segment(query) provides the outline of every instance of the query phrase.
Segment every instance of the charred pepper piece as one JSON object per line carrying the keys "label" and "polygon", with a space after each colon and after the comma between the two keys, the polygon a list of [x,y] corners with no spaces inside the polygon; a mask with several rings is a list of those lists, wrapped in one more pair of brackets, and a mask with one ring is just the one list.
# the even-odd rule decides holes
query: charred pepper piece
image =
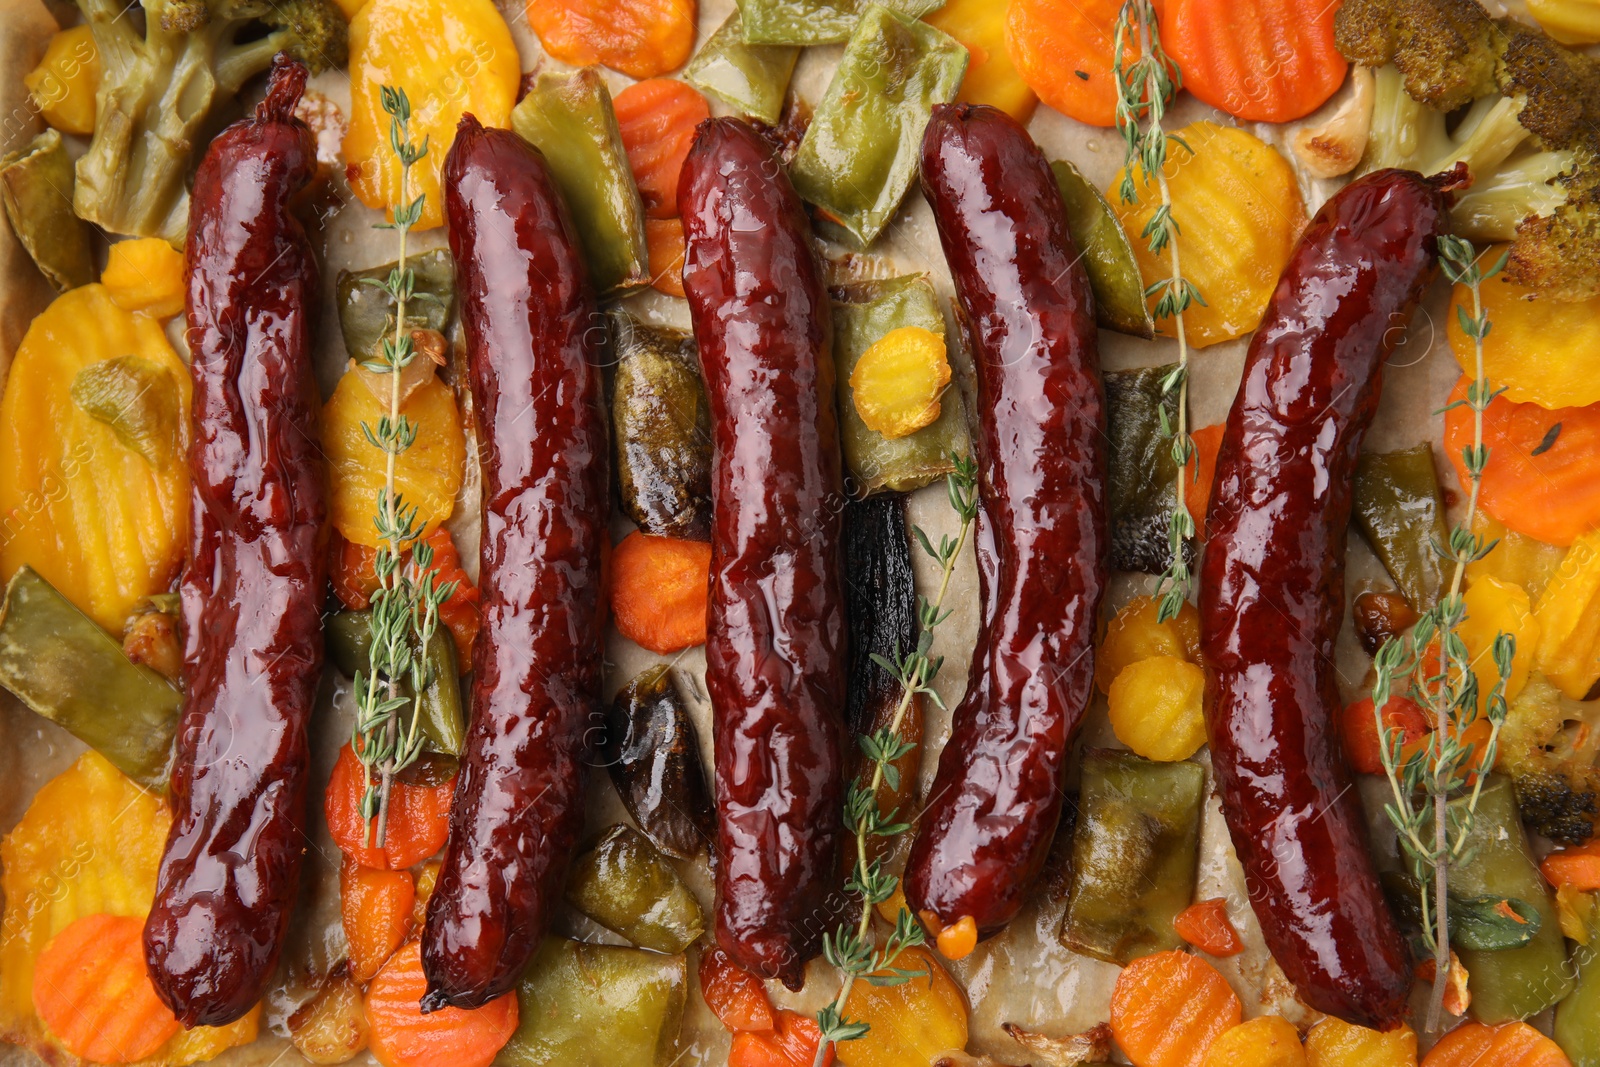
{"label": "charred pepper piece", "polygon": [[693,338],[680,332],[644,325],[619,309],[611,317],[615,361],[611,408],[619,490],[623,512],[648,534],[704,541],[709,539],[711,516],[711,442],[709,413]]}
{"label": "charred pepper piece", "polygon": [[[349,357],[362,362],[380,357],[383,339],[393,337],[396,303],[385,284],[396,264],[392,262],[359,271],[341,271],[337,279],[337,304],[343,342]],[[445,333],[454,319],[455,287],[453,262],[447,249],[435,249],[408,259],[407,265],[414,272],[415,287],[407,306],[408,326],[412,329]]]}
{"label": "charred pepper piece", "polygon": [[[439,627],[434,632],[423,655],[430,676],[418,709],[418,728],[425,739],[427,751],[458,758],[464,750],[465,726],[455,645],[447,628]],[[370,611],[340,612],[326,619],[325,630],[328,654],[341,673],[353,678],[358,671],[370,672],[371,627]],[[408,698],[413,695],[408,681],[400,681],[399,694]]]}
{"label": "charred pepper piece", "polygon": [[1362,452],[1357,464],[1354,485],[1354,516],[1357,526],[1413,609],[1422,613],[1437,602],[1444,579],[1437,547],[1449,544],[1443,504],[1431,446],[1426,443],[1388,453]]}
{"label": "charred pepper piece", "polygon": [[[1170,435],[1163,431],[1163,413],[1169,426],[1177,426],[1177,396],[1163,390],[1162,383],[1177,365],[1105,373],[1108,445],[1108,494],[1111,517],[1111,563],[1115,569],[1155,574],[1163,574],[1171,560],[1170,524],[1175,502],[1173,486],[1180,470],[1172,455]],[[1192,555],[1193,541],[1188,541],[1184,550]]]}
{"label": "charred pepper piece", "polygon": [[[739,0],[745,41],[751,44],[799,46],[845,42],[867,12],[877,5],[864,0]],[[945,0],[886,0],[884,6],[911,18],[918,18],[939,8]]]}
{"label": "charred pepper piece", "polygon": [[637,825],[656,847],[673,858],[688,859],[709,848],[715,836],[711,803],[701,763],[695,728],[672,682],[670,668],[662,663],[642,671],[617,693],[605,721],[606,737],[600,750],[622,801]]}
{"label": "charred pepper piece", "polygon": [[1067,209],[1069,226],[1077,246],[1083,252],[1085,268],[1095,295],[1097,321],[1102,327],[1147,339],[1155,337],[1155,329],[1144,292],[1144,282],[1129,239],[1118,217],[1097,187],[1085,179],[1069,161],[1053,161],[1051,167]]}

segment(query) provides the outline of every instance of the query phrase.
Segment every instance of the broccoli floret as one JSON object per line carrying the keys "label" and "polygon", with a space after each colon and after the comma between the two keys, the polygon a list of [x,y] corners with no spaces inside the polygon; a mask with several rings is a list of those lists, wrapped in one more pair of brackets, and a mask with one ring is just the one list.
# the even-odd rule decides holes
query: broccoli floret
{"label": "broccoli floret", "polygon": [[1508,277],[1558,300],[1577,300],[1600,294],[1600,62],[1561,46],[1540,30],[1509,19],[1493,19],[1473,0],[1347,0],[1336,16],[1336,42],[1350,61],[1377,68],[1375,102],[1366,162],[1368,170],[1393,165],[1433,175],[1466,161],[1474,182],[1459,199],[1452,214],[1456,231],[1475,240],[1513,242]]}
{"label": "broccoli floret", "polygon": [[1559,843],[1582,844],[1593,836],[1600,818],[1600,768],[1595,767],[1594,731],[1587,719],[1595,709],[1569,700],[1543,676],[1533,672],[1521,692],[1509,703],[1496,752],[1496,768],[1512,776],[1521,816],[1533,829]]}
{"label": "broccoli floret", "polygon": [[267,69],[276,53],[286,50],[315,72],[345,63],[347,26],[333,0],[146,0],[129,7],[119,0],[77,0],[101,55],[102,75],[93,141],[77,165],[74,209],[79,216],[115,234],[162,237],[176,243],[184,239],[188,210],[187,178],[195,148],[217,102],[233,97],[247,80]]}

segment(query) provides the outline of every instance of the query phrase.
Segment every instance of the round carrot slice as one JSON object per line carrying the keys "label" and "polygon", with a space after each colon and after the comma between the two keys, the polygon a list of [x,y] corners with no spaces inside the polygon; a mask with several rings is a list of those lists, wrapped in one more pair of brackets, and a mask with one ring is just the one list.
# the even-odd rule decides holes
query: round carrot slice
{"label": "round carrot slice", "polygon": [[365,787],[363,771],[350,743],[342,747],[327,787],[324,807],[331,835],[342,852],[364,867],[380,870],[404,870],[437,853],[447,839],[449,811],[455,784],[455,778],[436,786],[412,785],[397,781],[392,783],[383,847],[368,843],[366,821],[362,818],[360,803]]}
{"label": "round carrot slice", "polygon": [[1243,1006],[1221,974],[1205,960],[1181,951],[1163,951],[1136,959],[1122,971],[1113,990],[1110,1023],[1116,1042],[1136,1067],[1202,1067],[1211,1044],[1241,1020]]}
{"label": "round carrot slice", "polygon": [[370,1030],[370,1049],[384,1067],[488,1067],[516,1030],[520,1018],[516,993],[507,993],[476,1009],[442,1008],[423,1016],[419,1003],[426,990],[418,942],[413,941],[400,948],[371,982],[364,1002]]}
{"label": "round carrot slice", "polygon": [[614,107],[623,143],[646,211],[650,219],[670,219],[678,216],[678,179],[699,123],[710,117],[708,102],[697,90],[679,80],[656,78],[632,84],[615,96]]}
{"label": "round carrot slice", "polygon": [[707,543],[633,532],[614,548],[610,568],[610,602],[617,629],[625,636],[654,653],[669,654],[705,642],[711,546]]}
{"label": "round carrot slice", "polygon": [[101,913],[81,917],[57,933],[42,950],[35,966],[32,997],[38,1017],[66,1050],[84,1060],[106,1064],[131,1063],[151,1056],[181,1029],[178,1019],[160,999],[148,975],[142,940],[143,919]]}
{"label": "round carrot slice", "polygon": [[1344,81],[1348,65],[1334,43],[1333,19],[1339,5],[1321,0],[1166,0],[1159,17],[1164,48],[1180,69],[1184,86],[1202,101],[1246,121],[1285,122],[1307,116],[1328,100]]}
{"label": "round carrot slice", "polygon": [[1473,1022],[1463,1024],[1440,1039],[1423,1060],[1423,1067],[1571,1067],[1571,1062],[1555,1042],[1525,1022],[1517,1021],[1494,1026]]}
{"label": "round carrot slice", "polygon": [[1114,126],[1118,89],[1112,61],[1115,27],[1122,0],[1011,0],[1007,13],[1005,40],[1008,54],[1026,84],[1043,102],[1068,116],[1091,125],[1106,127]]}
{"label": "round carrot slice", "polygon": [[697,7],[696,0],[527,0],[525,11],[529,24],[552,57],[574,66],[600,64],[641,80],[674,71],[688,60],[696,33]]}

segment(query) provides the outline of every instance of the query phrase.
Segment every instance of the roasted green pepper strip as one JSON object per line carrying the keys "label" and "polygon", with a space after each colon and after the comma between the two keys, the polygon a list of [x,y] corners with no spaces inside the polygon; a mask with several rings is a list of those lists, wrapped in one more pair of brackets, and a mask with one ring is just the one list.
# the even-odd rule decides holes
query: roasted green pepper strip
{"label": "roasted green pepper strip", "polygon": [[[969,455],[970,438],[959,389],[949,388],[941,398],[941,413],[933,423],[907,436],[891,440],[868,428],[858,414],[851,394],[850,377],[858,361],[869,347],[894,328],[917,326],[944,336],[945,325],[933,288],[924,275],[914,275],[894,279],[856,283],[833,291],[834,353],[842,446],[852,494],[861,497],[884,490],[905,492],[927,485],[953,471],[952,454]],[[960,358],[955,346],[950,347],[951,359]]]}
{"label": "roasted green pepper strip", "polygon": [[[427,645],[426,664],[432,676],[421,701],[419,728],[426,741],[424,750],[459,758],[464,748],[465,723],[460,693],[459,675],[453,640],[446,629],[438,627]],[[342,673],[350,677],[370,669],[371,625],[369,611],[346,611],[327,617],[324,626],[328,656]],[[401,682],[402,695],[411,696],[410,682]]]}
{"label": "roasted green pepper strip", "polygon": [[682,952],[704,932],[704,916],[694,896],[675,871],[639,831],[625,824],[616,824],[606,831],[592,849],[575,858],[565,894],[568,902],[587,917],[643,948],[664,953]]}
{"label": "roasted green pepper strip", "polygon": [[1199,765],[1186,762],[1158,763],[1121,751],[1094,750],[1084,754],[1072,857],[1072,885],[1059,939],[1070,950],[1121,965],[1146,954],[1181,947],[1182,941],[1173,928],[1173,919],[1192,902],[1196,878],[1201,809],[1206,775]]}
{"label": "roasted green pepper strip", "polygon": [[715,834],[711,796],[706,784],[695,727],[673,684],[669,665],[659,664],[646,668],[617,692],[604,720],[605,736],[598,748],[620,798],[640,830],[660,852],[681,860],[709,850]]}
{"label": "roasted green pepper strip", "polygon": [[846,237],[864,247],[873,241],[892,217],[917,174],[922,137],[934,105],[954,99],[969,58],[965,48],[948,35],[922,22],[874,3],[861,18],[799,148],[790,174],[796,190],[842,229]]}
{"label": "roasted green pepper strip", "polygon": [[[798,46],[839,43],[848,40],[865,13],[873,6],[863,0],[739,0],[738,5],[743,21],[744,40],[750,44]],[[941,7],[946,0],[889,0],[886,6],[911,18],[918,18]]]}
{"label": "roasted green pepper strip", "polygon": [[[385,286],[390,274],[397,264],[393,262],[359,271],[341,271],[337,280],[338,309],[342,335],[347,353],[352,358],[363,361],[381,358],[383,340],[393,337],[396,302]],[[408,267],[414,272],[415,288],[406,308],[410,328],[446,332],[454,313],[454,262],[448,251],[439,248],[408,259]]]}
{"label": "roasted green pepper strip", "polygon": [[61,726],[98,751],[130,777],[149,789],[165,790],[171,748],[181,704],[180,692],[156,671],[132,662],[117,642],[31,568],[23,566],[10,581],[0,619],[0,684],[35,712]]}
{"label": "roasted green pepper strip", "polygon": [[109,426],[123,445],[137,452],[155,468],[164,468],[174,457],[180,441],[180,422],[184,413],[177,379],[164,366],[141,356],[126,354],[88,365],[78,372],[70,387],[70,395],[77,406],[93,418]]}
{"label": "roasted green pepper strip", "polygon": [[73,212],[75,169],[58,131],[50,128],[34,138],[20,150],[0,158],[0,198],[14,234],[40,270],[59,293],[91,282],[95,279],[89,226]]}
{"label": "roasted green pepper strip", "polygon": [[1444,579],[1436,546],[1449,544],[1443,505],[1431,447],[1425,443],[1390,453],[1365,452],[1359,456],[1354,484],[1354,517],[1358,527],[1412,607],[1420,613],[1429,609],[1437,602]]}
{"label": "roasted green pepper strip", "polygon": [[1568,969],[1577,976],[1574,987],[1555,1009],[1553,1036],[1572,1063],[1572,1067],[1600,1067],[1600,924],[1591,923],[1589,944],[1575,946]]}
{"label": "roasted green pepper strip", "polygon": [[601,295],[648,286],[650,278],[642,201],[633,178],[608,89],[595,68],[589,67],[568,73],[545,72],[512,112],[511,124],[516,133],[541,151],[570,211],[596,289]]}
{"label": "roasted green pepper strip", "polygon": [[1180,469],[1171,452],[1172,438],[1163,432],[1161,411],[1165,410],[1168,426],[1176,426],[1177,398],[1164,392],[1162,383],[1177,365],[1104,374],[1107,412],[1108,493],[1111,521],[1111,559],[1114,569],[1161,575],[1171,562],[1170,524],[1174,505],[1174,483]]}
{"label": "roasted green pepper strip", "polygon": [[1055,161],[1051,166],[1067,209],[1069,228],[1083,260],[1095,298],[1097,321],[1102,327],[1147,339],[1155,337],[1154,322],[1150,314],[1144,292],[1144,283],[1128,237],[1119,220],[1098,188],[1086,180],[1069,161]]}
{"label": "roasted green pepper strip", "polygon": [[665,955],[634,948],[582,943],[548,935],[518,985],[519,1023],[516,1031],[494,1060],[503,1067],[665,1067],[674,1059],[687,996],[687,963],[683,954]]}
{"label": "roasted green pepper strip", "polygon": [[697,53],[685,71],[683,79],[704,91],[721,99],[742,114],[774,126],[780,121],[786,93],[800,50],[795,46],[750,44],[746,42],[740,13],[736,8]]}
{"label": "roasted green pepper strip", "polygon": [[623,512],[648,534],[709,541],[711,512],[710,485],[711,444],[709,414],[693,338],[680,332],[642,325],[620,309],[611,316],[615,365],[612,394],[612,417],[619,491]]}
{"label": "roasted green pepper strip", "polygon": [[[1510,779],[1494,774],[1487,779],[1478,801],[1465,850],[1470,859],[1450,872],[1450,889],[1460,897],[1492,897],[1515,899],[1533,905],[1540,917],[1540,929],[1521,947],[1482,952],[1457,946],[1462,962],[1471,976],[1472,1000],[1470,1010],[1474,1018],[1489,1024],[1528,1018],[1556,1004],[1574,987],[1567,965],[1567,955],[1555,908],[1530,850],[1517,809]],[[1450,802],[1459,810],[1469,798],[1463,797]]]}

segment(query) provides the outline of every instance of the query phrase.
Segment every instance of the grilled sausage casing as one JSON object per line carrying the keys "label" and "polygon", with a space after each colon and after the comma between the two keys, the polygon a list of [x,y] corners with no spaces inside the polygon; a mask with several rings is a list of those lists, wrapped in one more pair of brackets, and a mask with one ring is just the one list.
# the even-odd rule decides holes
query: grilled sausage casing
{"label": "grilled sausage casing", "polygon": [[483,492],[480,579],[483,623],[474,647],[470,726],[450,818],[449,839],[427,917],[420,954],[429,986],[422,1007],[476,1007],[512,989],[561,900],[564,878],[581,824],[582,733],[599,712],[604,614],[601,563],[610,507],[608,447],[596,358],[604,332],[569,215],[538,151],[507,129],[487,129],[465,116],[445,162],[443,183],[451,249],[455,258],[480,446]]}
{"label": "grilled sausage casing", "polygon": [[1344,608],[1343,574],[1354,470],[1360,444],[1377,408],[1383,363],[1403,337],[1405,323],[1433,275],[1446,204],[1434,184],[1410,172],[1382,171],[1353,182],[1323,206],[1300,240],[1254,337],[1220,448],[1201,583],[1202,650],[1210,670],[1209,727],[1213,765],[1233,841],[1246,874],[1250,898],[1272,954],[1311,1007],[1367,1027],[1389,1027],[1403,1020],[1411,981],[1404,942],[1383,897],[1368,851],[1359,803],[1336,740],[1332,718],[1339,704],[1334,647]]}
{"label": "grilled sausage casing", "polygon": [[741,966],[798,988],[805,962],[817,953],[834,916],[828,897],[841,830],[841,714],[845,698],[844,604],[839,565],[842,489],[831,353],[831,311],[801,203],[768,145],[746,123],[717,118],[701,124],[682,172],[678,200],[688,242],[683,277],[695,327],[713,427],[713,548],[708,615],[707,683],[714,711],[718,851],[716,932],[720,945]]}
{"label": "grilled sausage casing", "polygon": [[1046,858],[1062,805],[1062,780],[1070,746],[1092,692],[1094,632],[1106,578],[1105,421],[1092,296],[1050,168],[1026,132],[1004,113],[987,106],[937,106],[922,143],[922,178],[973,346],[980,428],[976,447],[984,523],[978,541],[993,544],[981,572],[984,620],[970,666],[968,688],[958,708],[908,863],[905,889],[914,911],[930,911],[945,925],[970,916],[984,936],[995,933],[1015,915]]}
{"label": "grilled sausage casing", "polygon": [[182,682],[186,697],[170,791],[174,813],[144,934],[147,967],[158,992],[185,1025],[221,1025],[241,1017],[260,999],[276,962],[298,884],[309,753],[307,727],[322,669],[321,609],[325,579],[320,541],[325,513],[310,328],[314,315],[319,276],[308,238],[288,206],[314,173],[314,145],[309,130],[292,116],[306,81],[306,69],[279,56],[265,100],[252,118],[231,125],[208,147],[193,184],[187,251],[187,318],[194,384],[191,429],[192,530],[181,595],[185,642]]}

